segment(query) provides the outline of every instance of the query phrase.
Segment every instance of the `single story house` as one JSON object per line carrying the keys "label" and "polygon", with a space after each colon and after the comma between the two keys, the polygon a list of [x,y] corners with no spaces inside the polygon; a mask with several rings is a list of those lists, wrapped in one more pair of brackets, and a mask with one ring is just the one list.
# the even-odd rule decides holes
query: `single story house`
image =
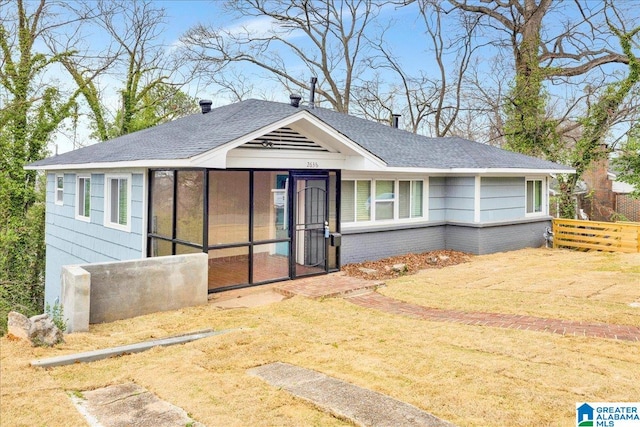
{"label": "single story house", "polygon": [[574,173],[569,167],[455,137],[431,138],[334,111],[302,105],[293,95],[291,104],[252,99],[212,109],[211,102],[201,101],[202,112],[151,128],[32,163],[27,169],[47,172],[46,225],[46,301],[53,302],[59,295],[61,266],[200,252],[209,254],[209,292],[296,278],[338,270],[344,264],[412,252],[449,249],[481,254],[544,245],[543,234],[551,219],[548,213],[548,184],[554,173]]}

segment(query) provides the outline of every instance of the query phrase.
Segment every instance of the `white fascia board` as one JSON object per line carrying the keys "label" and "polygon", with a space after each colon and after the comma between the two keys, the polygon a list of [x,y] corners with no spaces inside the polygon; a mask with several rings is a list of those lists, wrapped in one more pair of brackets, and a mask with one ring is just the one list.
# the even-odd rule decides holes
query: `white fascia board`
{"label": "white fascia board", "polygon": [[336,144],[323,144],[323,139],[314,141],[331,152],[335,153],[340,151],[343,146],[349,154],[353,153],[363,157],[368,161],[383,167],[385,164],[382,160],[370,153],[329,126],[305,110],[302,110],[297,113],[287,117],[268,126],[264,127],[202,154],[195,156],[191,159],[191,167],[214,167],[211,163],[216,163],[216,167],[227,168],[226,164],[227,156],[231,150],[237,149],[241,146],[262,136],[283,127],[290,127],[295,130],[304,130],[302,123],[309,123],[315,128],[337,142]]}
{"label": "white fascia board", "polygon": [[102,162],[75,164],[63,164],[36,166],[25,166],[25,170],[45,170],[50,171],[73,170],[96,170],[131,169],[164,168],[172,168],[193,167],[189,159],[176,159],[172,160],[148,160],[117,162]]}
{"label": "white fascia board", "polygon": [[614,193],[618,193],[625,194],[633,192],[635,190],[635,186],[621,181],[613,181],[612,184],[612,190]]}
{"label": "white fascia board", "polygon": [[421,168],[413,167],[409,168],[397,167],[391,167],[383,169],[388,172],[409,173],[436,174],[457,174],[480,175],[488,175],[492,176],[501,175],[509,176],[520,175],[533,175],[572,174],[576,173],[574,169],[566,169],[561,170],[555,169],[527,169],[505,168]]}

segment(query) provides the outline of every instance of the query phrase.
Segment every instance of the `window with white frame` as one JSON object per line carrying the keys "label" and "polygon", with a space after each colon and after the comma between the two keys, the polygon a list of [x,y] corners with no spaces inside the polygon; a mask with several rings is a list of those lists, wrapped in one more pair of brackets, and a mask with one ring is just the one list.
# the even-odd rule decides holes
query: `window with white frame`
{"label": "window with white frame", "polygon": [[91,180],[90,176],[77,176],[76,197],[76,218],[88,221],[90,219],[91,187]]}
{"label": "window with white frame", "polygon": [[410,180],[412,181],[398,180],[399,196],[399,219],[414,218],[419,218],[423,217],[423,190],[424,186],[422,180]]}
{"label": "window with white frame", "polygon": [[424,217],[424,185],[423,180],[393,180],[381,179],[379,180],[343,180],[341,188],[341,221],[345,223],[396,220],[404,220]]}
{"label": "window with white frame", "polygon": [[395,186],[395,182],[390,180],[375,180],[375,213],[375,220],[389,220],[394,219],[394,212],[396,200]]}
{"label": "window with white frame", "polygon": [[526,179],[526,214],[538,214],[544,212],[543,187],[543,179]]}
{"label": "window with white frame", "polygon": [[59,205],[63,205],[64,189],[64,175],[59,174],[55,176],[55,186],[56,184],[55,193],[55,204]]}
{"label": "window with white frame", "polygon": [[130,176],[105,176],[105,225],[111,227],[128,230],[130,223]]}

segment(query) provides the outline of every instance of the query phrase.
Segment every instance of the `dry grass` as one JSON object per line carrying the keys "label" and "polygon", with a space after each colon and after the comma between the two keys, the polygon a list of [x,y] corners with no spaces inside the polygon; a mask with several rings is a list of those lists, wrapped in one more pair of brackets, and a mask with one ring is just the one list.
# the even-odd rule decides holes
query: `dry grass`
{"label": "dry grass", "polygon": [[640,254],[606,253],[543,249],[528,249],[517,251],[483,256],[468,263],[458,265],[439,270],[426,270],[414,275],[387,282],[388,287],[379,292],[392,297],[430,307],[527,315],[593,322],[610,323],[640,326],[640,309],[629,306],[632,302],[640,303]]}
{"label": "dry grass", "polygon": [[[90,333],[67,335],[67,343],[54,349],[32,348],[24,343],[1,338],[0,407],[3,425],[53,426],[82,425],[83,421],[69,401],[66,393],[132,381],[156,393],[159,397],[185,409],[195,419],[209,426],[340,425],[344,423],[245,373],[248,368],[278,360],[302,366],[399,398],[461,426],[573,425],[576,401],[634,401],[640,394],[640,372],[637,368],[640,344],[601,339],[565,337],[552,334],[431,322],[391,315],[361,308],[339,299],[317,301],[295,298],[269,306],[250,309],[219,310],[212,307],[198,307],[94,326]],[[638,309],[629,309],[628,302],[640,300],[640,256],[589,254],[560,251],[535,250],[476,257],[470,263],[394,280],[383,292],[430,305],[488,311],[523,312],[540,315],[638,324]],[[114,346],[206,328],[226,329],[241,327],[245,329],[195,342],[97,362],[43,370],[28,366],[30,359]],[[544,280],[542,273],[556,263],[552,280]],[[609,286],[594,286],[608,280]]]}

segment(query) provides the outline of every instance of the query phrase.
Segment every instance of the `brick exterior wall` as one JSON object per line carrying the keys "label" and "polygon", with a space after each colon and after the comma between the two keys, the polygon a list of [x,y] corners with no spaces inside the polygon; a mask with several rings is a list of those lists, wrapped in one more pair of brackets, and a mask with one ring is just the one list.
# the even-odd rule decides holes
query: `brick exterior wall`
{"label": "brick exterior wall", "polygon": [[494,225],[479,227],[473,227],[454,225],[446,225],[446,249],[461,251],[478,255],[515,250],[531,247],[540,247],[545,245],[544,233],[546,227],[551,227],[551,222],[548,218],[540,221],[503,225]]}
{"label": "brick exterior wall", "polygon": [[615,208],[618,213],[624,216],[627,220],[636,222],[640,222],[640,199],[635,199],[626,194],[616,194],[616,201]]}
{"label": "brick exterior wall", "polygon": [[435,225],[421,228],[416,228],[395,230],[373,231],[343,233],[341,251],[341,265],[345,264],[380,259],[391,256],[425,252],[433,250],[445,249],[444,235],[445,225]]}
{"label": "brick exterior wall", "polygon": [[359,232],[353,231],[343,235],[341,251],[341,265],[369,260],[376,260],[391,256],[445,249],[455,250],[479,255],[497,252],[521,249],[528,247],[540,247],[546,244],[543,235],[546,227],[552,227],[549,217],[543,219],[511,224],[500,224],[480,226],[450,225],[433,225],[420,228],[366,232]]}
{"label": "brick exterior wall", "polygon": [[612,183],[608,178],[607,172],[608,170],[608,160],[604,159],[591,165],[589,169],[583,173],[582,178],[587,185],[589,193],[580,197],[579,207],[583,209],[591,221],[609,221],[615,210],[615,195],[612,190]]}

